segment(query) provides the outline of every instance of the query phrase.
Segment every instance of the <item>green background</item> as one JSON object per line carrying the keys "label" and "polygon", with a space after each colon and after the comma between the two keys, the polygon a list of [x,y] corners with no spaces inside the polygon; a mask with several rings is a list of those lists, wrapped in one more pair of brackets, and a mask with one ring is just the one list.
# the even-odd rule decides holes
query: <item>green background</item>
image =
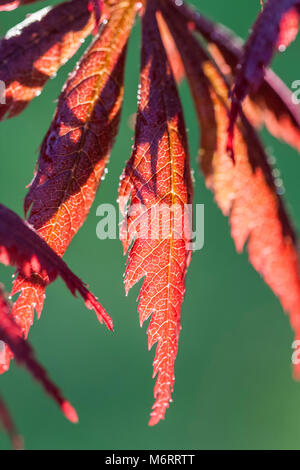
{"label": "green background", "polygon": [[[0,388],[29,449],[181,449],[300,448],[300,385],[293,381],[291,375],[292,331],[278,301],[249,264],[246,254],[236,255],[227,220],[222,216],[197,169],[198,129],[187,85],[183,83],[181,89],[190,143],[191,158],[196,177],[195,202],[205,203],[205,247],[195,253],[187,277],[187,291],[182,310],[182,329],[177,360],[174,399],[164,421],[152,429],[146,426],[153,401],[152,361],[154,353],[147,350],[146,327],[139,329],[136,299],[140,286],[136,286],[126,299],[123,287],[124,259],[120,241],[99,241],[96,236],[96,208],[101,203],[116,203],[119,177],[125,162],[129,158],[133,132],[128,125],[129,118],[136,110],[139,57],[140,25],[138,21],[131,38],[126,75],[126,92],[121,129],[108,166],[109,172],[98,193],[87,222],[74,239],[65,257],[71,268],[87,282],[114,319],[116,333],[112,334],[98,324],[94,314],[86,309],[81,299],[73,298],[59,279],[49,287],[41,320],[35,322],[30,334],[30,339],[51,376],[78,410],[80,421],[78,425],[71,425],[25,370],[12,365],[10,372],[1,377]],[[80,56],[78,53],[60,72],[55,80],[50,80],[42,94],[17,118],[0,124],[0,201],[22,215],[22,202],[26,192],[25,186],[31,181],[39,146],[51,120],[55,107],[55,101],[67,76]],[[204,13],[230,27],[243,37],[247,37],[249,29],[260,9],[259,0],[194,0],[194,4]],[[286,188],[285,199],[296,226],[300,229],[299,192],[300,158],[295,151],[276,141],[264,132],[264,143],[276,158]],[[289,85],[299,78],[299,40],[274,61],[274,68]],[[45,5],[41,2],[0,16],[1,34],[24,18],[25,14]],[[10,291],[13,269],[0,266],[0,279]],[[11,447],[5,435],[0,433],[0,450]]]}

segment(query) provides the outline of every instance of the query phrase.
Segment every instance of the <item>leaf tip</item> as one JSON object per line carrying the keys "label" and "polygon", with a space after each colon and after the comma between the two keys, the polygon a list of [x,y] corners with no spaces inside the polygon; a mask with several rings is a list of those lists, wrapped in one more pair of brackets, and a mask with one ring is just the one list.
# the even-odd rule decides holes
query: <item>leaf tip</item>
{"label": "leaf tip", "polygon": [[107,313],[105,309],[102,306],[90,292],[87,292],[85,303],[86,307],[90,309],[94,309],[96,313],[98,319],[101,324],[104,322],[107,327],[110,331],[113,331],[113,322],[111,318]]}
{"label": "leaf tip", "polygon": [[156,425],[163,419],[164,419],[164,416],[160,416],[162,415],[160,413],[152,412],[151,415],[150,419],[148,423],[149,426],[152,427]]}
{"label": "leaf tip", "polygon": [[68,401],[64,401],[61,405],[61,409],[63,413],[68,420],[73,423],[78,423],[79,419],[77,413],[75,409]]}

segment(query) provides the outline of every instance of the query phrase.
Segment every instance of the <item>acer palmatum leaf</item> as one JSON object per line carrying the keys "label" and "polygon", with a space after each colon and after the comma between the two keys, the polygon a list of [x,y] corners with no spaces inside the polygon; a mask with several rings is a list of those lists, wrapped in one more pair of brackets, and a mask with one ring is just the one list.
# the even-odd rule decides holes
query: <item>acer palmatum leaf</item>
{"label": "acer palmatum leaf", "polygon": [[113,328],[111,319],[93,295],[88,290],[83,282],[70,270],[66,264],[34,230],[16,214],[4,206],[0,204],[0,262],[16,266],[20,274],[25,277],[29,277],[33,274],[38,275],[50,282],[54,280],[58,275],[62,278],[74,296],[77,292],[81,295],[88,307],[94,309],[100,322],[104,322],[111,331]]}
{"label": "acer palmatum leaf", "polygon": [[[286,36],[286,32],[282,23],[286,17],[286,14],[291,11],[300,11],[300,0],[268,0],[263,10],[260,14],[253,28],[253,30],[245,45],[244,52],[235,77],[233,89],[231,93],[232,104],[231,106],[227,148],[232,153],[234,125],[241,107],[242,102],[248,94],[250,90],[256,90],[261,83],[265,72],[265,68],[270,64],[272,58],[279,40],[282,36]],[[283,44],[283,49],[290,42],[285,38],[285,44]]]}
{"label": "acer palmatum leaf", "polygon": [[[123,97],[123,76],[127,42],[136,12],[135,1],[129,0],[121,3],[115,2],[111,9],[110,19],[88,50],[68,80],[60,97],[57,110],[49,130],[43,142],[38,162],[38,169],[25,200],[26,213],[31,206],[29,222],[39,234],[59,256],[63,255],[69,244],[87,217],[110,154],[118,128]],[[13,294],[21,290],[21,294],[14,305],[12,313],[26,336],[33,321],[34,305],[39,317],[43,308],[44,292],[47,281],[34,274],[29,280],[19,276],[14,283]]]}
{"label": "acer palmatum leaf", "polygon": [[[234,142],[236,161],[235,166],[226,152],[227,133],[229,109],[227,104],[228,86],[220,73],[188,29],[183,27],[179,16],[169,12],[165,15],[182,56],[191,88],[201,128],[201,144],[200,159],[207,186],[214,192],[216,201],[224,214],[229,216],[232,236],[238,252],[242,251],[246,241],[250,261],[278,297],[285,311],[289,313],[292,326],[299,337],[300,317],[300,287],[299,266],[295,235],[279,195],[278,190],[262,146],[252,127],[243,115],[236,126]],[[294,374],[299,375],[300,368],[296,366]]]}
{"label": "acer palmatum leaf", "polygon": [[[187,247],[190,236],[189,220],[185,223],[183,212],[185,205],[192,201],[192,186],[184,120],[175,82],[160,36],[155,14],[157,2],[147,2],[146,10],[142,22],[142,46],[138,109],[133,152],[124,172],[119,194],[120,205],[123,212],[130,197],[130,205],[123,229],[123,243],[125,252],[133,239],[134,241],[129,253],[125,281],[126,292],[143,277],[144,281],[140,292],[138,310],[141,325],[152,315],[147,331],[149,348],[158,342],[155,356],[153,377],[157,376],[154,393],[156,399],[149,424],[154,425],[164,418],[165,412],[169,405],[174,382],[174,364],[177,353],[180,327],[180,314],[185,288],[185,276],[191,253]],[[181,234],[177,231],[176,221],[183,230]],[[173,211],[176,205],[180,212],[176,215]],[[163,216],[159,211],[167,209]],[[140,213],[135,212],[135,208],[140,208]],[[160,220],[167,214],[167,219]],[[149,228],[144,231],[149,221]]]}
{"label": "acer palmatum leaf", "polygon": [[78,422],[78,417],[76,411],[72,406],[62,395],[58,387],[49,379],[45,370],[35,358],[34,352],[29,343],[22,338],[22,332],[9,314],[10,308],[3,294],[2,290],[0,290],[0,341],[8,345],[13,352],[17,362],[25,366],[33,377],[42,385],[44,389],[50,396],[60,407],[67,419],[74,423]]}
{"label": "acer palmatum leaf", "polygon": [[0,11],[10,11],[15,9],[20,6],[25,5],[39,1],[41,0],[0,0]]}
{"label": "acer palmatum leaf", "polygon": [[[265,124],[269,132],[277,138],[281,139],[298,150],[300,153],[300,110],[298,105],[293,102],[291,91],[271,69],[266,68],[264,77],[260,86],[255,91],[250,89],[249,96],[249,100],[245,100],[243,110],[247,116],[256,127]],[[188,24],[189,28],[199,33],[207,40],[209,50],[211,54],[223,71],[229,78],[231,83],[236,72],[236,68],[242,57],[243,51],[243,41],[231,31],[223,26],[210,20],[204,16],[185,5],[177,5],[173,0],[169,0],[169,5],[180,12],[181,16]]]}
{"label": "acer palmatum leaf", "polygon": [[73,56],[81,45],[83,41],[91,32],[95,23],[95,17],[88,9],[88,0],[73,0],[54,7],[47,7],[29,16],[24,22],[10,30],[0,42],[0,78],[5,84],[5,104],[0,105],[0,119],[14,117],[24,110],[31,100],[40,94],[42,89],[48,80],[55,75],[59,68]]}

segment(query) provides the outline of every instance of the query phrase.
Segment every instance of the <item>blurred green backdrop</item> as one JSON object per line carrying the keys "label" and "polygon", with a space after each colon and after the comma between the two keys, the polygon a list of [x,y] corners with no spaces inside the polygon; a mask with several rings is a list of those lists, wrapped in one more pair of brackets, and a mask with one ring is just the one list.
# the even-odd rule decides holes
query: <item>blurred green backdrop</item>
{"label": "blurred green backdrop", "polygon": [[[124,294],[123,275],[125,260],[119,240],[102,242],[96,238],[96,207],[102,202],[115,203],[119,178],[125,162],[129,157],[133,133],[128,124],[129,118],[136,110],[139,57],[140,26],[138,21],[131,37],[126,76],[126,95],[121,129],[109,163],[109,172],[99,191],[87,221],[72,243],[65,257],[71,268],[87,282],[114,319],[116,333],[112,334],[98,324],[94,314],[85,308],[83,302],[72,297],[59,279],[48,288],[46,303],[41,320],[35,323],[30,334],[30,339],[51,376],[78,410],[81,423],[73,425],[66,421],[57,408],[25,371],[13,365],[9,373],[1,377],[0,388],[29,449],[181,449],[300,448],[300,385],[293,381],[291,375],[292,332],[277,300],[248,263],[247,255],[236,255],[229,232],[228,221],[222,216],[205,187],[196,165],[196,157],[199,139],[196,121],[187,85],[183,82],[181,89],[189,133],[191,157],[196,176],[195,202],[205,203],[205,245],[202,251],[195,253],[187,277],[187,291],[182,311],[182,330],[176,367],[176,380],[173,403],[167,413],[167,419],[154,428],[148,428],[147,422],[153,399],[152,361],[154,352],[147,351],[146,328],[139,328],[136,302],[139,286],[134,287],[127,299]],[[21,116],[0,124],[0,201],[21,215],[26,185],[31,181],[39,146],[52,118],[56,99],[68,74],[81,54],[77,54],[46,87],[41,96],[33,102]],[[260,9],[259,0],[200,0],[194,0],[194,4],[204,13],[230,27],[243,37],[247,37],[249,29]],[[286,189],[285,198],[296,225],[300,229],[299,192],[300,159],[296,152],[264,133],[264,143],[276,158]],[[298,39],[286,52],[275,59],[274,67],[290,87],[293,80],[300,79]],[[18,22],[28,13],[45,6],[45,2],[0,15],[1,34]],[[0,266],[0,279],[10,291],[12,269]],[[0,433],[0,449],[8,449],[10,445],[5,435]]]}

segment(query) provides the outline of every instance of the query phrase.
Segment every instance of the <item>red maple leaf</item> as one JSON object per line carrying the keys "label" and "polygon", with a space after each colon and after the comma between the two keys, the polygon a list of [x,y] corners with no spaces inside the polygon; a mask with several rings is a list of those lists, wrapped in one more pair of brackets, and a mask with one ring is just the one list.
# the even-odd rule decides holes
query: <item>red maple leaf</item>
{"label": "red maple leaf", "polygon": [[[153,314],[147,331],[149,348],[158,343],[154,363],[153,377],[158,375],[154,393],[156,399],[149,424],[153,425],[163,418],[170,401],[174,382],[174,364],[177,353],[180,324],[181,305],[184,297],[184,280],[191,253],[187,248],[190,230],[187,226],[184,234],[184,206],[191,202],[192,187],[186,136],[183,115],[175,83],[159,33],[155,15],[156,11],[155,2],[147,5],[142,24],[142,47],[140,81],[140,95],[135,134],[135,142],[132,155],[125,169],[119,193],[123,211],[128,198],[131,197],[131,204],[127,218],[123,244],[126,252],[133,238],[136,238],[130,251],[125,280],[126,294],[136,282],[145,277],[139,297],[139,316],[141,325]],[[154,224],[149,223],[148,233],[143,233],[143,223],[154,218],[158,220],[162,217],[161,226],[157,226],[157,233],[151,233]],[[130,210],[134,205],[141,206],[141,212],[130,214]],[[178,217],[182,231],[181,236],[177,231]],[[181,214],[172,213],[176,205]],[[166,209],[166,218],[159,211]]]}

